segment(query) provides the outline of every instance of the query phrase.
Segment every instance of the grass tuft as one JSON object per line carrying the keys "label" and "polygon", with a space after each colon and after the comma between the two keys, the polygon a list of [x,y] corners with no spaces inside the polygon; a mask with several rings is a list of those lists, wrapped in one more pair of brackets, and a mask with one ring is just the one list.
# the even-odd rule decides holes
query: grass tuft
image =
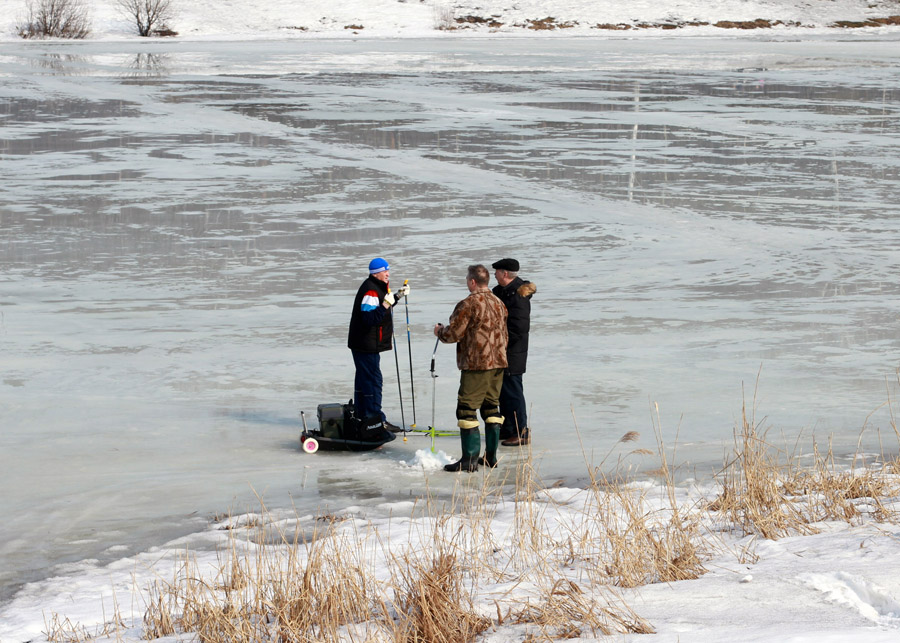
{"label": "grass tuft", "polygon": [[790,475],[790,458],[767,442],[765,431],[761,432],[753,417],[748,417],[745,403],[742,409],[741,427],[735,434],[736,447],[733,455],[717,478],[722,489],[717,499],[708,506],[709,511],[718,512],[746,534],[757,534],[767,539],[777,539],[793,533],[811,533],[816,532],[798,506],[788,496],[785,481]]}
{"label": "grass tuft", "polygon": [[541,596],[538,606],[527,605],[514,616],[515,623],[536,624],[546,636],[555,639],[563,639],[583,637],[589,633],[593,638],[599,635],[608,636],[615,634],[647,634],[656,632],[648,622],[641,618],[608,588],[592,588],[588,593],[571,580],[560,579]]}
{"label": "grass tuft", "polygon": [[450,553],[440,553],[432,560],[420,560],[408,556],[398,569],[397,604],[400,611],[400,635],[394,641],[405,643],[427,642],[432,643],[467,643],[491,626],[491,620],[474,612],[471,593],[464,589],[463,571],[457,562],[456,556]]}

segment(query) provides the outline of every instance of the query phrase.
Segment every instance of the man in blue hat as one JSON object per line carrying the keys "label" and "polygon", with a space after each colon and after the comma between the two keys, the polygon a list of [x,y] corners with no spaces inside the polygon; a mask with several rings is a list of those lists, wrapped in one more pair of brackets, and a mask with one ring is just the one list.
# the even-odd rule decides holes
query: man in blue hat
{"label": "man in blue hat", "polygon": [[402,429],[386,421],[382,408],[382,395],[383,379],[380,367],[380,353],[392,349],[393,326],[391,308],[404,296],[408,294],[410,288],[405,285],[395,293],[391,293],[389,288],[390,266],[386,260],[379,257],[369,262],[369,274],[358,290],[351,314],[348,339],[348,346],[351,350],[355,366],[354,401],[356,416],[362,420],[378,416],[389,430],[398,431]]}

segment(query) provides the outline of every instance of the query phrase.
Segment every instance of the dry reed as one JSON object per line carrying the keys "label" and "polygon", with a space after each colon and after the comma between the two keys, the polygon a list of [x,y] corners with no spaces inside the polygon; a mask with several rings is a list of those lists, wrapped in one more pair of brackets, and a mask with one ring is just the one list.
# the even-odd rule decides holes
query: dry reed
{"label": "dry reed", "polygon": [[476,613],[473,607],[472,590],[465,590],[463,572],[454,555],[440,551],[432,560],[426,556],[421,559],[410,556],[404,557],[396,568],[395,589],[400,622],[394,640],[400,643],[470,643],[479,634],[491,626],[491,620]]}
{"label": "dry reed", "polygon": [[724,517],[745,534],[756,534],[768,539],[777,539],[787,535],[816,533],[816,523],[827,520],[843,521],[854,524],[867,517],[880,521],[896,520],[896,511],[884,503],[887,498],[894,500],[900,492],[896,459],[888,459],[882,467],[872,466],[842,470],[836,466],[831,446],[824,455],[814,446],[813,463],[801,467],[798,457],[774,448],[754,420],[748,417],[744,404],[740,431],[736,433],[734,455],[717,477],[721,490],[717,498],[708,506],[708,510]]}
{"label": "dry reed", "polygon": [[790,458],[767,442],[765,432],[761,433],[753,415],[748,418],[746,404],[742,406],[741,428],[735,432],[735,452],[717,477],[721,487],[721,492],[717,499],[709,505],[708,510],[719,513],[746,534],[757,534],[769,539],[777,539],[793,533],[811,533],[815,531],[798,506],[788,494],[784,482],[791,475]]}
{"label": "dry reed", "polygon": [[591,636],[619,634],[642,634],[655,633],[651,625],[639,616],[608,588],[594,587],[587,593],[571,580],[559,580],[541,596],[537,606],[527,605],[512,616],[515,622],[535,624],[540,628],[543,635],[552,639],[560,638],[565,639],[585,636],[589,632]]}
{"label": "dry reed", "polygon": [[900,492],[900,481],[890,463],[878,468],[871,467],[842,471],[835,464],[831,447],[823,456],[816,447],[813,464],[802,469],[795,469],[793,475],[784,482],[785,489],[795,497],[801,498],[804,511],[809,522],[832,520],[844,521],[853,524],[859,523],[865,516],[880,522],[894,519],[894,513],[885,503],[885,499],[897,497]]}
{"label": "dry reed", "polygon": [[50,617],[49,622],[45,617],[45,629],[43,633],[49,643],[87,643],[99,639],[108,639],[115,637],[117,641],[121,640],[121,631],[126,627],[116,605],[112,620],[104,619],[102,624],[92,629],[86,627],[54,612]]}
{"label": "dry reed", "polygon": [[[215,566],[202,569],[189,551],[176,563],[172,580],[157,579],[144,589],[143,636],[148,639],[182,634],[202,643],[341,641],[392,641],[398,643],[469,643],[491,628],[510,623],[525,627],[526,640],[650,633],[654,628],[629,607],[617,589],[700,577],[713,548],[713,530],[726,520],[728,529],[769,538],[814,531],[814,522],[828,520],[896,519],[893,501],[900,492],[900,460],[887,460],[882,467],[840,471],[830,450],[806,467],[771,446],[745,404],[733,454],[717,478],[719,493],[714,502],[688,502],[685,490],[677,489],[661,435],[658,408],[654,419],[661,484],[652,487],[628,483],[633,458],[647,456],[650,450],[638,448],[619,456],[612,471],[604,473],[604,465],[618,450],[641,439],[637,431],[626,432],[596,466],[585,458],[589,480],[586,490],[554,489],[539,478],[529,449],[507,475],[514,475],[514,494],[507,493],[503,467],[475,476],[461,476],[451,498],[442,501],[429,495],[415,508],[421,515],[402,522],[409,530],[395,538],[347,516],[324,515],[312,520],[276,521],[265,508],[249,518],[224,524],[229,539]],[[79,643],[93,639],[95,634],[54,614],[47,626],[47,639],[56,643]],[[740,562],[754,563],[750,542],[734,555]],[[386,532],[398,529],[392,520]]]}
{"label": "dry reed", "polygon": [[[661,462],[658,470],[663,478],[661,497],[654,500],[648,497],[647,491],[629,485],[621,472],[622,458],[611,474],[603,473],[602,466],[618,445],[636,441],[641,436],[633,430],[624,434],[602,460],[599,467],[589,467],[591,482],[588,501],[583,510],[586,518],[578,525],[589,530],[580,537],[582,555],[589,554],[586,563],[598,582],[612,583],[621,587],[632,588],[651,583],[693,579],[705,573],[702,560],[708,547],[700,529],[701,519],[692,508],[683,508],[676,499],[674,482],[662,439],[657,409],[653,427],[657,437],[657,449]],[[647,450],[639,449],[628,454],[645,455]]]}
{"label": "dry reed", "polygon": [[175,619],[173,615],[173,607],[174,597],[168,586],[161,587],[158,582],[150,586],[147,591],[149,595],[147,607],[143,619],[143,639],[152,640],[175,634]]}

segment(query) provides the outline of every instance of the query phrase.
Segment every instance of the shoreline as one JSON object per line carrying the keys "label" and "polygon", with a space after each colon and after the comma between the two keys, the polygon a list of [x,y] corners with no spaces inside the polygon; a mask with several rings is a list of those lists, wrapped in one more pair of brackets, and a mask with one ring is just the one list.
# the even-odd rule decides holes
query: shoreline
{"label": "shoreline", "polygon": [[[767,627],[800,630],[809,626],[827,639],[845,634],[834,627],[834,612],[853,606],[852,599],[843,602],[838,592],[860,586],[872,593],[858,608],[864,618],[844,618],[841,627],[857,636],[896,628],[890,608],[890,563],[885,561],[900,533],[900,460],[885,460],[881,466],[836,467],[827,452],[803,468],[772,450],[748,419],[735,442],[735,458],[711,485],[675,485],[664,471],[657,480],[625,482],[588,466],[589,485],[582,487],[559,486],[536,477],[530,458],[490,473],[458,474],[452,497],[424,497],[381,505],[379,514],[355,505],[333,513],[299,514],[284,510],[270,512],[264,503],[243,513],[211,517],[205,530],[106,564],[84,564],[70,573],[30,584],[0,610],[10,621],[6,635],[31,640],[40,632],[50,640],[171,641],[215,637],[233,627],[285,628],[310,639],[407,641],[406,633],[442,620],[442,632],[457,622],[471,628],[464,639],[504,643],[539,634],[552,639],[609,635],[667,642],[685,636],[745,635],[735,640],[766,640]],[[438,577],[465,592],[416,602],[417,593],[429,593]],[[425,453],[420,462],[424,472],[436,465]],[[710,597],[730,595],[708,611]],[[328,596],[353,596],[334,605]],[[778,608],[757,597],[775,596]],[[303,596],[302,616],[294,602]],[[888,608],[877,608],[883,596]]]}
{"label": "shoreline", "polygon": [[[435,4],[423,5],[417,15],[405,7],[392,16],[351,19],[329,15],[311,20],[312,11],[301,17],[276,12],[261,24],[242,23],[238,17],[218,16],[219,24],[200,7],[145,37],[138,36],[114,13],[101,10],[98,25],[82,37],[60,38],[23,38],[18,32],[24,18],[15,12],[0,13],[0,45],[15,42],[126,42],[130,43],[276,40],[484,38],[505,37],[652,37],[660,35],[679,37],[758,37],[764,34],[791,36],[806,34],[851,34],[900,31],[900,14],[895,6],[864,5],[837,8],[825,15],[802,18],[788,7],[762,18],[750,6],[743,15],[725,8],[719,13],[704,14],[702,10],[677,6],[664,17],[640,19],[613,10],[600,8],[592,13],[581,7],[544,7],[524,9],[493,6],[443,7]],[[433,17],[423,19],[422,11],[431,8]],[[260,20],[259,16],[249,14],[248,19]]]}
{"label": "shoreline", "polygon": [[483,28],[480,24],[464,23],[456,27],[426,31],[414,30],[386,31],[361,27],[343,30],[312,30],[293,27],[280,27],[273,31],[253,33],[180,33],[144,37],[123,33],[104,33],[98,36],[92,34],[84,38],[23,38],[16,35],[0,34],[0,45],[19,43],[50,44],[107,43],[134,44],[168,43],[224,42],[340,40],[454,40],[505,38],[554,38],[558,37],[606,39],[668,36],[666,37],[738,38],[768,35],[788,37],[802,35],[816,35],[900,33],[900,14],[862,21],[844,20],[834,24],[791,24],[781,20],[757,19],[752,21],[724,20],[713,23],[702,21],[604,23],[584,27],[576,23],[557,22],[554,18],[528,19],[525,24],[506,25],[502,28]]}

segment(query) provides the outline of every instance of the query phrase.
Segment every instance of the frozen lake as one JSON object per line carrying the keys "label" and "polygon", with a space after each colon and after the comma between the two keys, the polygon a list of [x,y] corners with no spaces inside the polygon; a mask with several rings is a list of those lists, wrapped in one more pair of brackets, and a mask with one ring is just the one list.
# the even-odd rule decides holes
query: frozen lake
{"label": "frozen lake", "polygon": [[[654,423],[677,453],[681,476],[708,475],[729,450],[744,395],[776,442],[833,436],[837,452],[898,450],[890,409],[897,388],[900,245],[900,48],[896,39],[791,42],[703,39],[511,39],[210,43],[206,42],[0,44],[0,516],[0,600],[7,600],[25,582],[111,560],[205,527],[212,515],[256,508],[258,493],[270,508],[337,509],[450,489],[457,477],[408,466],[428,441],[411,437],[373,453],[303,455],[297,448],[300,409],[314,418],[317,403],[346,401],[352,394],[353,367],[345,341],[351,301],[373,255],[390,259],[394,281],[411,280],[409,308],[418,426],[430,423],[432,327],[465,295],[464,267],[513,255],[536,286],[527,390],[534,430],[534,453],[547,480],[583,478],[586,458],[599,463],[627,430],[642,433],[628,448],[655,448]],[[437,352],[437,424],[453,425],[457,374],[452,347]],[[387,416],[400,422],[394,359],[383,355]],[[405,324],[397,324],[407,424],[412,418]],[[655,458],[629,459],[638,471],[656,468]],[[455,457],[460,445],[450,437],[437,446]],[[522,455],[503,449],[506,468]]]}

